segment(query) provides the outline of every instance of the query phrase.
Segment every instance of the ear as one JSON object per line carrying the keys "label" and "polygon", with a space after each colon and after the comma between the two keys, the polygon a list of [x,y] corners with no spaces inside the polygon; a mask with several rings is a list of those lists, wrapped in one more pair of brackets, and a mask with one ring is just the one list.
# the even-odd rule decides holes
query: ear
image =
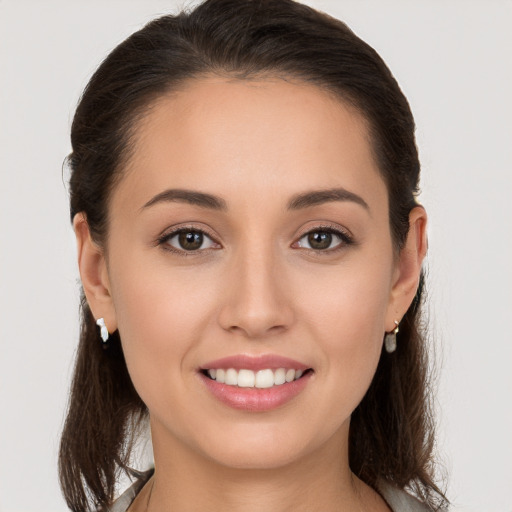
{"label": "ear", "polygon": [[95,319],[104,318],[107,328],[110,333],[114,332],[117,328],[117,323],[114,306],[111,294],[106,262],[103,249],[94,242],[91,236],[87,220],[83,213],[79,213],[74,216],[73,223],[77,243],[78,261],[79,270],[84,291],[91,311]]}
{"label": "ear", "polygon": [[425,256],[427,251],[427,217],[426,212],[423,207],[417,206],[409,213],[409,230],[406,241],[400,252],[394,273],[392,286],[386,319],[386,331],[391,332],[395,327],[394,320],[400,321],[407,311],[415,296],[419,283],[422,265]]}

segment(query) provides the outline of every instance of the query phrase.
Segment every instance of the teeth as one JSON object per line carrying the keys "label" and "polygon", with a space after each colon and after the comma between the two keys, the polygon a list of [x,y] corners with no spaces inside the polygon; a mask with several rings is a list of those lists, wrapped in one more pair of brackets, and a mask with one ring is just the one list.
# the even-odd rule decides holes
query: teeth
{"label": "teeth", "polygon": [[264,369],[266,370],[261,370],[256,373],[255,380],[255,387],[260,388],[269,388],[274,386],[274,372],[269,369]]}
{"label": "teeth", "polygon": [[238,372],[238,386],[241,387],[254,387],[255,385],[255,375],[253,371],[243,369]]}
{"label": "teeth", "polygon": [[234,369],[227,369],[226,373],[225,374],[225,384],[236,386],[238,385],[238,372]]}
{"label": "teeth", "polygon": [[227,369],[209,369],[207,372],[212,379],[224,384],[246,388],[258,388],[262,389],[284,384],[300,378],[304,372],[299,370],[280,368],[276,370],[268,369],[260,370],[256,372],[246,369],[242,369],[238,371],[232,368]]}
{"label": "teeth", "polygon": [[286,381],[286,373],[285,369],[281,368],[277,370],[276,370],[274,374],[274,384],[276,385],[280,385],[285,383]]}

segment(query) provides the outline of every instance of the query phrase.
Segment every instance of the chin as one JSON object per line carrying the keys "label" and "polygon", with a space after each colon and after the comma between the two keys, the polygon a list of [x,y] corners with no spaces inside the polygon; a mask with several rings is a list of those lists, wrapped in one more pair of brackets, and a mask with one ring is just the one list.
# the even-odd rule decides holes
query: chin
{"label": "chin", "polygon": [[206,457],[220,465],[229,468],[247,470],[269,470],[282,468],[306,458],[311,454],[319,450],[332,437],[332,433],[324,432],[313,435],[309,432],[298,429],[294,432],[285,426],[271,425],[273,426],[252,425],[253,428],[246,428],[226,430],[226,435],[217,438],[209,437],[200,449]]}
{"label": "chin", "polygon": [[280,447],[273,445],[266,446],[253,449],[245,447],[230,446],[229,452],[217,453],[210,453],[210,458],[218,464],[227,468],[243,470],[273,470],[285,467],[300,460],[304,455],[304,447]]}

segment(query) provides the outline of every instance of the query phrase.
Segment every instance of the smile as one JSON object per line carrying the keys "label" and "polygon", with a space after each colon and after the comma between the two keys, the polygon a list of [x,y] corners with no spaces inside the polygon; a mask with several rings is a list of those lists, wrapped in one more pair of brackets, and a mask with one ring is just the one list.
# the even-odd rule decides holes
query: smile
{"label": "smile", "polygon": [[242,388],[256,388],[263,389],[270,388],[292,382],[300,378],[304,372],[303,370],[290,368],[279,368],[275,370],[269,368],[256,371],[248,369],[243,369],[237,370],[233,368],[224,369],[220,368],[217,369],[210,369],[206,370],[206,374],[213,380],[219,383]]}
{"label": "smile", "polygon": [[260,355],[256,356],[240,354],[207,362],[199,369],[198,374],[206,388],[213,397],[229,407],[250,412],[263,412],[280,408],[303,393],[316,372],[306,364],[293,359],[273,354]]}

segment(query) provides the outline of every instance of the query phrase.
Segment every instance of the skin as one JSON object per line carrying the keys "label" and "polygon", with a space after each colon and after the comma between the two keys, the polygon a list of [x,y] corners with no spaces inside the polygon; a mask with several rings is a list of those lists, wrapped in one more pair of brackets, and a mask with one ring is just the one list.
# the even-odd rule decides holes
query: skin
{"label": "skin", "polygon": [[[103,248],[92,242],[84,215],[75,216],[80,272],[88,301],[95,317],[104,317],[110,332],[119,329],[130,374],[137,390],[149,409],[156,467],[155,476],[129,510],[145,510],[151,492],[149,510],[322,511],[390,510],[379,495],[352,475],[348,463],[348,433],[351,414],[364,395],[377,368],[384,336],[405,313],[415,294],[426,246],[426,214],[420,206],[410,213],[410,234],[400,255],[394,250],[389,225],[387,189],[373,158],[365,122],[357,112],[315,86],[275,79],[248,82],[211,77],[191,82],[183,90],[159,99],[137,130],[135,152],[111,198],[108,238]],[[305,390],[279,409],[259,413],[232,409],[211,396],[197,373],[206,361],[236,354],[270,354],[294,358],[314,370]],[[167,189],[184,189],[213,195],[223,200],[225,210],[215,210],[181,201],[162,201],[143,207]],[[368,207],[352,200],[333,200],[298,209],[287,208],[295,196],[313,191],[342,188],[361,197]],[[175,238],[159,244],[159,237],[178,227],[205,231],[210,236],[199,251],[185,253]],[[329,250],[310,249],[306,234],[327,228],[350,234],[353,244],[335,236]]]}

